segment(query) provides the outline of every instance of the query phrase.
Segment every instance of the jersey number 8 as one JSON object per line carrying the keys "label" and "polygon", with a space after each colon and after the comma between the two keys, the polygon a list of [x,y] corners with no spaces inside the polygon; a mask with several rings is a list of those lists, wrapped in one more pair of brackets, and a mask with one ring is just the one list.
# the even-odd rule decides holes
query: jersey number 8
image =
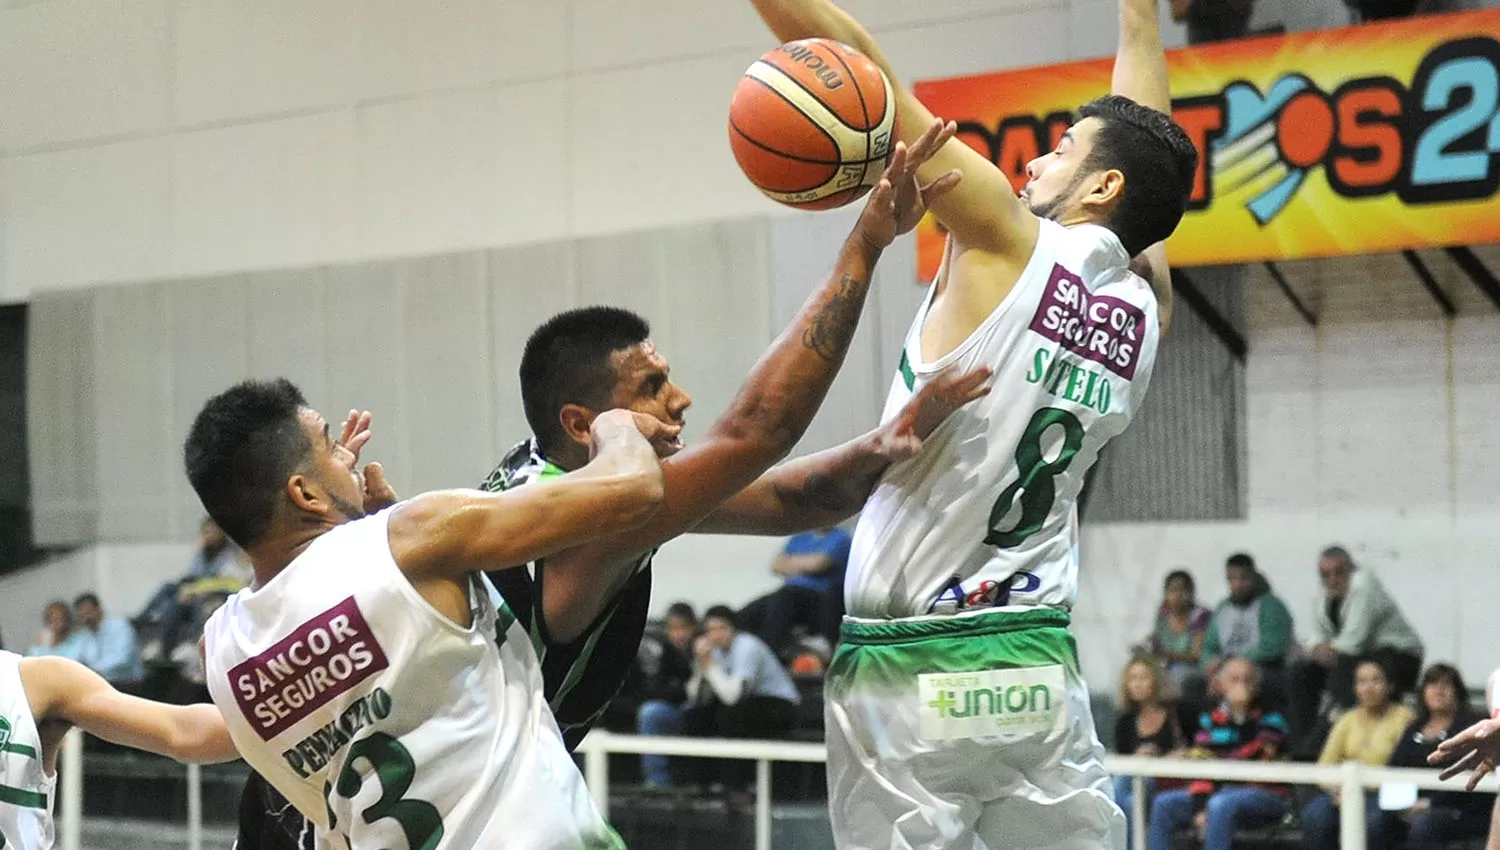
{"label": "jersey number 8", "polygon": [[[998,496],[991,512],[986,543],[1002,548],[1014,548],[1042,528],[1053,507],[1056,496],[1055,477],[1067,470],[1083,443],[1084,429],[1077,417],[1064,410],[1048,407],[1036,411],[1023,433],[1014,456],[1020,476]],[[1059,424],[1063,430],[1063,443],[1056,457],[1048,462],[1043,455],[1042,437],[1049,427]],[[1001,529],[1000,524],[1011,511],[1018,500],[1021,508],[1020,517],[1009,531]]]}

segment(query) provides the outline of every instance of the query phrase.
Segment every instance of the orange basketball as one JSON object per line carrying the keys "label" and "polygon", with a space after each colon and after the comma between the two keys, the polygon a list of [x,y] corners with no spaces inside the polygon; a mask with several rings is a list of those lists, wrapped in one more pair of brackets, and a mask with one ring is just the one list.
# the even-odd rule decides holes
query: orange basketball
{"label": "orange basketball", "polygon": [[730,107],[729,134],[736,161],[752,183],[771,199],[799,208],[819,210],[839,207],[862,196],[877,183],[891,153],[896,122],[895,95],[885,75],[872,60],[848,46],[827,39],[815,38],[790,42],[764,55],[747,69],[734,94]]}

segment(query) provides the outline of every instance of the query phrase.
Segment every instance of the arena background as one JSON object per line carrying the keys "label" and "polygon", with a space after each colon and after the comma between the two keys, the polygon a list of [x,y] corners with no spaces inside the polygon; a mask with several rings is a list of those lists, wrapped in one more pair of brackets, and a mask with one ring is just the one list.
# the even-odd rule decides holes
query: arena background
{"label": "arena background", "polygon": [[[367,406],[377,416],[368,458],[382,460],[400,492],[477,483],[509,444],[526,434],[513,375],[526,332],[551,312],[602,301],[643,311],[694,403],[689,439],[721,411],[746,370],[829,266],[853,213],[793,214],[763,199],[737,172],[724,135],[728,97],[745,66],[772,43],[746,2],[575,0],[540,3],[475,0],[6,0],[0,3],[0,302],[29,305],[30,472],[37,543],[76,549],[44,566],[0,576],[0,631],[16,646],[30,640],[45,601],[95,589],[114,613],[128,614],[187,563],[200,512],[181,472],[180,443],[187,420],[206,396],[244,375],[288,374],[327,412]],[[1441,251],[1422,252],[1458,314],[1447,320],[1399,254],[1283,263],[1280,270],[1319,319],[1310,327],[1260,266],[1203,268],[1193,278],[1249,344],[1242,364],[1185,305],[1163,347],[1149,405],[1099,467],[1084,528],[1082,586],[1074,618],[1086,674],[1098,691],[1111,690],[1130,643],[1146,633],[1168,569],[1193,569],[1202,601],[1222,598],[1224,555],[1249,550],[1302,623],[1319,597],[1315,561],[1322,546],[1342,542],[1393,591],[1435,658],[1453,660],[1475,682],[1495,667],[1496,529],[1500,527],[1500,312]],[[848,0],[909,81],[1112,54],[1116,0]],[[886,252],[854,350],[799,453],[828,446],[875,423],[920,290],[910,238]],[[675,601],[740,604],[777,585],[767,566],[781,541],[692,536],[666,546],[657,562],[656,612]],[[1339,0],[1260,0],[1254,25],[1304,30],[1348,22]],[[1478,257],[1500,270],[1500,250],[1476,245]],[[1168,46],[1183,44],[1183,32],[1166,21]]]}

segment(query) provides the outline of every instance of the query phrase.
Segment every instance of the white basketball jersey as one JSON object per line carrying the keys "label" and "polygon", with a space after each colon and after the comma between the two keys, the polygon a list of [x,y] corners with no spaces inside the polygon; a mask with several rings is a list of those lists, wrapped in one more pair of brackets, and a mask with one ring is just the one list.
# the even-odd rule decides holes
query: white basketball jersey
{"label": "white basketball jersey", "polygon": [[986,364],[994,370],[991,394],[960,409],[932,434],[920,455],[889,468],[863,510],[854,537],[846,582],[846,603],[850,615],[872,618],[898,618],[1014,605],[1071,607],[1076,596],[1078,534],[1075,501],[1101,448],[1125,428],[1141,404],[1153,368],[1159,334],[1158,305],[1148,282],[1128,270],[1129,259],[1116,235],[1095,224],[1068,228],[1043,219],[1035,251],[1012,291],[970,336],[953,351],[930,364],[922,360],[921,334],[931,303],[931,292],[911,327],[882,418],[889,421],[933,375],[955,364],[966,370]]}
{"label": "white basketball jersey", "polygon": [[0,848],[7,850],[49,850],[54,842],[52,811],[56,777],[47,775],[43,759],[43,749],[38,728],[20,678],[19,667],[21,656],[0,650]]}
{"label": "white basketball jersey", "polygon": [[540,669],[529,641],[480,575],[470,589],[473,625],[463,629],[433,609],[400,571],[389,550],[387,511],[337,527],[317,539],[281,573],[261,588],[240,591],[212,616],[205,630],[208,687],[241,755],[319,829],[320,847],[431,850],[510,847],[569,849],[619,846],[596,810],[543,699]]}

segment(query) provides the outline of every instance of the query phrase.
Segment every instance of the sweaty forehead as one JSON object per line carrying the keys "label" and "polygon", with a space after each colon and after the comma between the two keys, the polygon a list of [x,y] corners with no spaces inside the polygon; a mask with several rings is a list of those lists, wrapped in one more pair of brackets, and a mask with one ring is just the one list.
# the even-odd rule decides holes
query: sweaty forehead
{"label": "sweaty forehead", "polygon": [[624,378],[652,371],[666,371],[669,367],[668,361],[651,340],[646,340],[626,348],[615,351],[611,356],[618,375]]}

